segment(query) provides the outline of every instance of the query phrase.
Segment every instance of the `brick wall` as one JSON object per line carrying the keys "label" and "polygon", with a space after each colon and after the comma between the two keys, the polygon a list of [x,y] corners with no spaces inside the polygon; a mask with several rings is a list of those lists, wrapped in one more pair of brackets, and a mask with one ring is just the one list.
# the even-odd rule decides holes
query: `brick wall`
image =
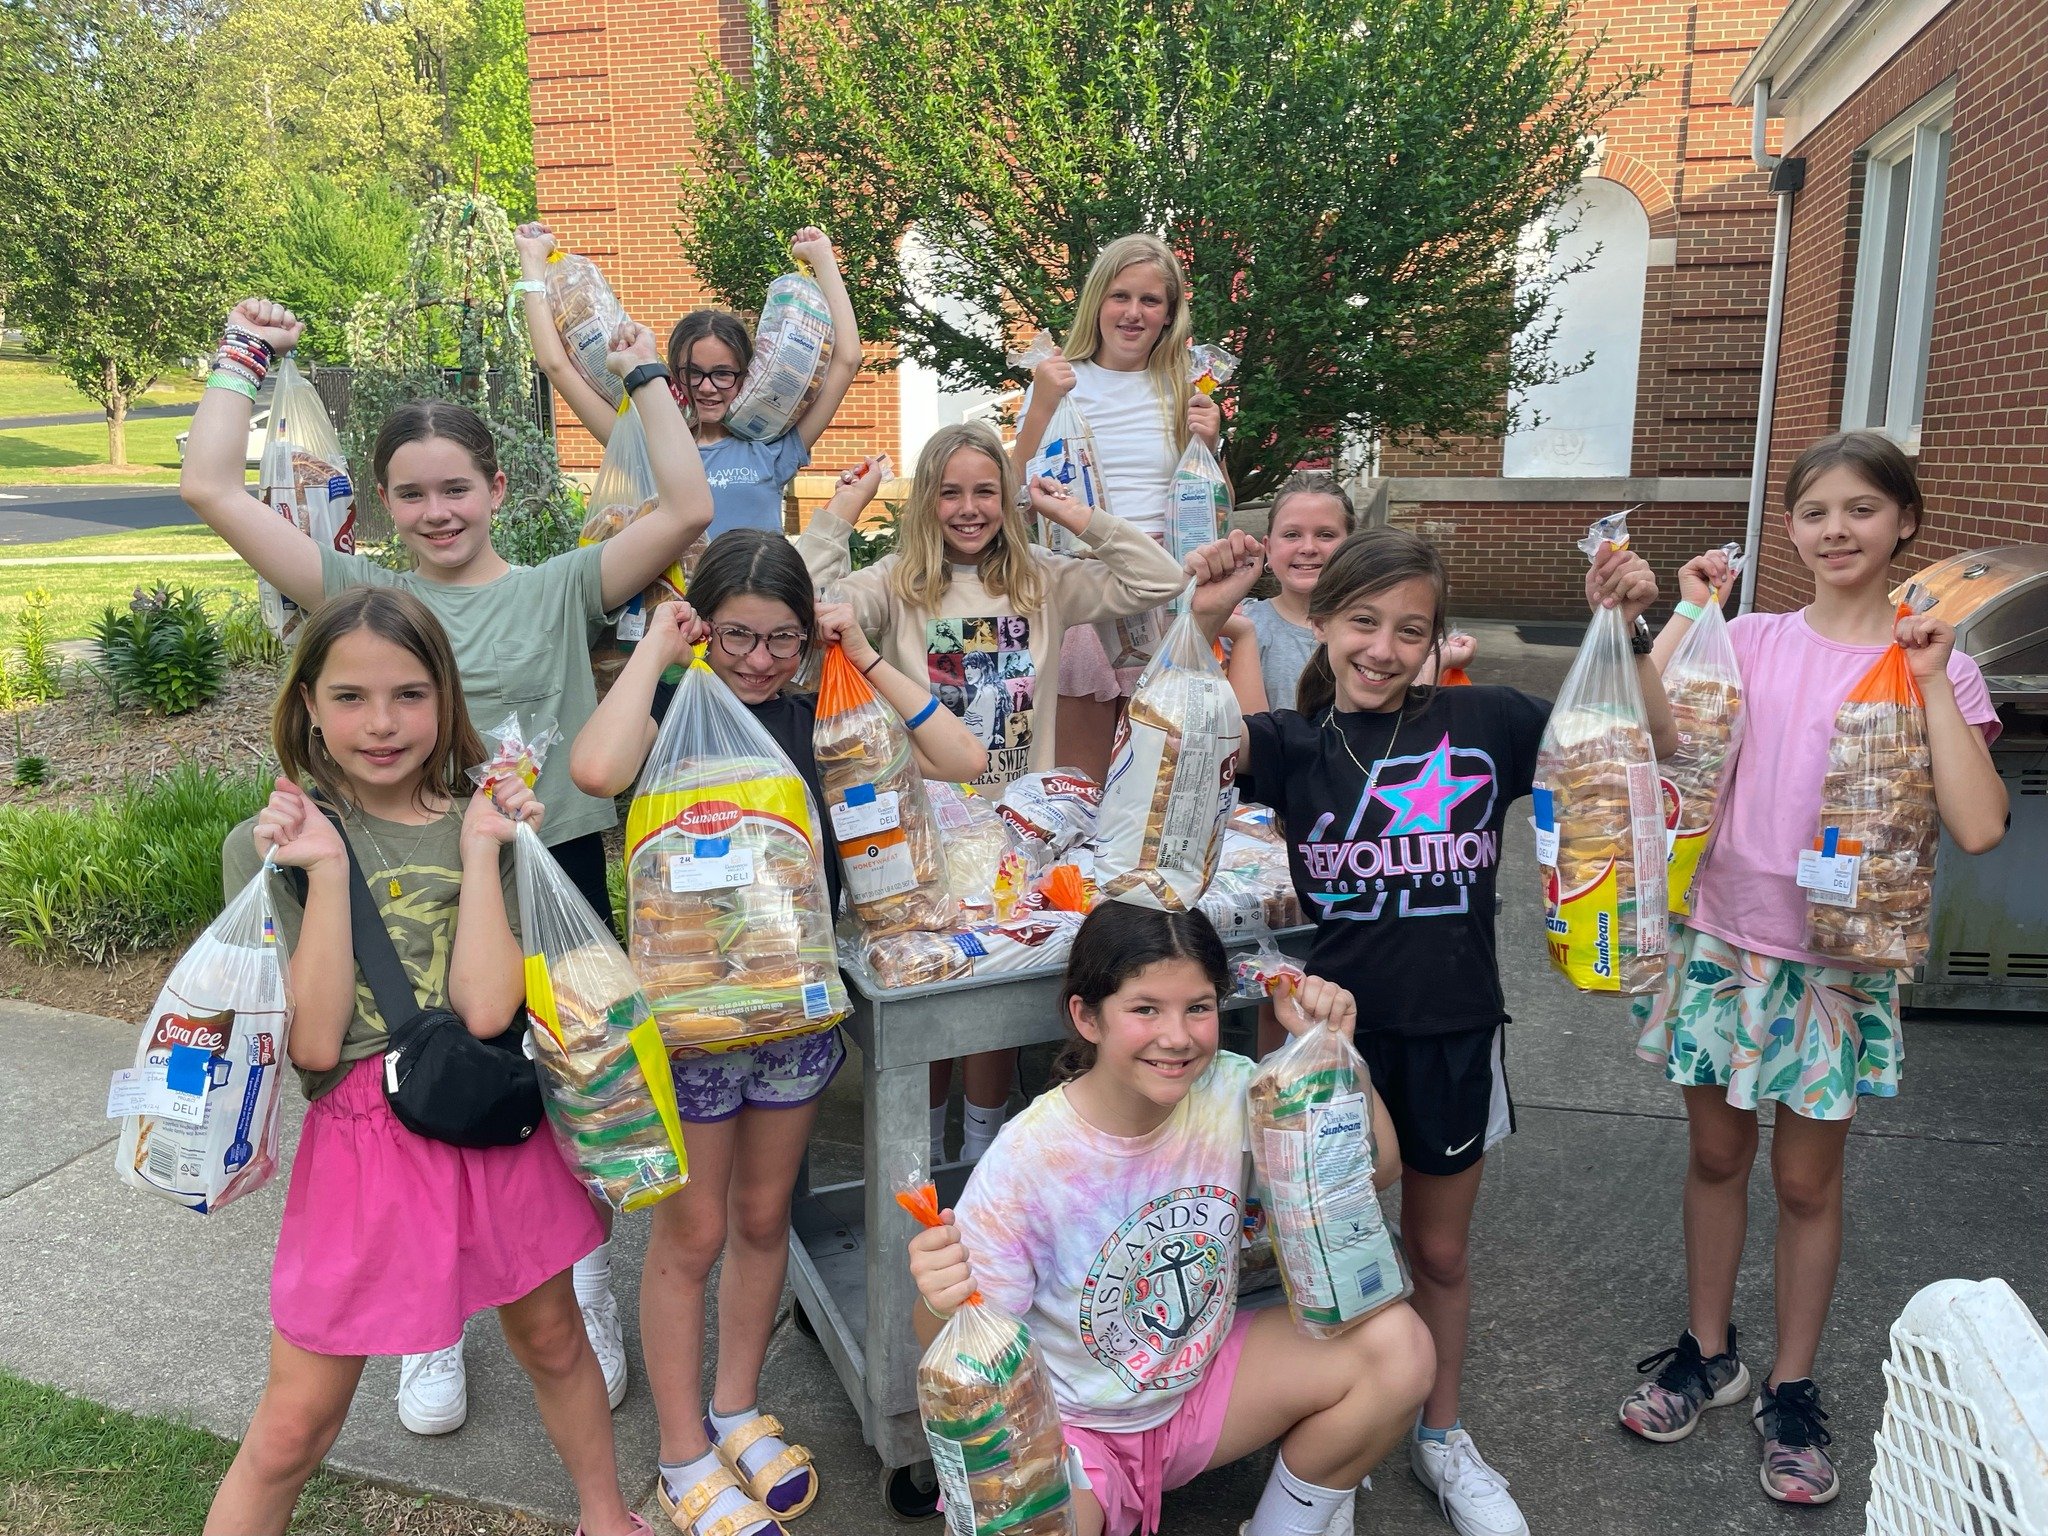
{"label": "brick wall", "polygon": [[[695,149],[687,102],[691,79],[707,55],[742,69],[752,55],[744,0],[526,0],[538,211],[566,246],[600,263],[629,311],[663,339],[684,312],[715,302],[690,269],[675,231],[679,167],[689,165]],[[863,371],[813,456],[818,465],[840,466],[866,452],[898,450],[897,394],[894,376]],[[595,468],[599,450],[566,409],[558,409],[562,461],[570,470]]]}
{"label": "brick wall", "polygon": [[1956,82],[1954,135],[1939,253],[1919,468],[1928,507],[1926,528],[1901,573],[1967,548],[2048,538],[2048,95],[2040,86],[2048,60],[2048,7],[2001,0],[1958,0],[1832,116],[1791,149],[1807,159],[1807,182],[1794,207],[1772,459],[1772,496],[1758,606],[1784,610],[1806,601],[1811,582],[1784,538],[1775,492],[1799,450],[1840,425],[1862,179],[1858,147],[1947,79]]}

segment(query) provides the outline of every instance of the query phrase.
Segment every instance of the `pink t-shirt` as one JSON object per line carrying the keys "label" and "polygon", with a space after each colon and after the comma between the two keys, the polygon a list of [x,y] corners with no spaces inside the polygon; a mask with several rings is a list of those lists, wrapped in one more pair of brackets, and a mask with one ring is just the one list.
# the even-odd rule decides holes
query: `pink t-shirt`
{"label": "pink t-shirt", "polygon": [[[1739,616],[1729,627],[1744,687],[1744,726],[1734,776],[1719,809],[1719,825],[1697,881],[1691,926],[1759,954],[1819,965],[1840,966],[1805,949],[1808,899],[1796,883],[1797,858],[1815,837],[1834,719],[1840,706],[1885,648],[1842,644],[1816,634],[1801,612]],[[1947,673],[1964,719],[1995,740],[2000,725],[1977,662],[1957,651],[1949,658]]]}

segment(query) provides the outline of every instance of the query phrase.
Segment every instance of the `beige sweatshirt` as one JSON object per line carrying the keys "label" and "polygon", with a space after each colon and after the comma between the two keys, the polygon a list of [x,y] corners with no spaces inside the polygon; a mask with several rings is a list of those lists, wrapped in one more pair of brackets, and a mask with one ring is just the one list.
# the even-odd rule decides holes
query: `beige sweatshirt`
{"label": "beige sweatshirt", "polygon": [[1118,517],[1097,510],[1080,536],[1091,557],[1055,555],[1034,545],[1031,553],[1046,575],[1046,600],[1040,612],[1018,615],[1008,598],[987,593],[974,566],[954,566],[939,608],[930,613],[903,603],[889,582],[896,554],[853,573],[848,545],[850,524],[821,510],[796,542],[815,583],[835,586],[878,651],[907,676],[928,680],[941,704],[962,718],[989,750],[989,770],[978,783],[1003,785],[1024,773],[1059,767],[1055,737],[1059,652],[1067,627],[1147,612],[1174,598],[1185,583],[1180,567],[1159,543]]}

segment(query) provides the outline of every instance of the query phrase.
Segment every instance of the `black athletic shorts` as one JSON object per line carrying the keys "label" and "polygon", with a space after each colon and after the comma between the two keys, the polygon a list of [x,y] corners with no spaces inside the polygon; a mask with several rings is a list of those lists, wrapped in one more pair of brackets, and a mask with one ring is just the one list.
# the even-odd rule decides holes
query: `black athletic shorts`
{"label": "black athletic shorts", "polygon": [[1515,1128],[1504,1062],[1504,1025],[1416,1037],[1380,1031],[1359,1034],[1355,1040],[1397,1130],[1403,1166],[1425,1175],[1451,1175],[1470,1167]]}

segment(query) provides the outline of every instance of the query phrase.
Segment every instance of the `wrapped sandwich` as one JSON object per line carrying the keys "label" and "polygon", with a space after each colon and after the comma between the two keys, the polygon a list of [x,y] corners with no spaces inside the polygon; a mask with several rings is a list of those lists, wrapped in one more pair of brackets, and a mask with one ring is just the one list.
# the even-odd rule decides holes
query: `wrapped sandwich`
{"label": "wrapped sandwich", "polygon": [[1031,868],[1018,837],[993,802],[967,785],[926,780],[925,789],[932,808],[946,862],[949,893],[957,904],[962,927],[1011,917],[1031,878]]}
{"label": "wrapped sandwich", "polygon": [[[1677,749],[1660,764],[1665,788],[1670,911],[1681,916],[1690,914],[1692,883],[1708,843],[1739,745],[1742,720],[1742,683],[1718,590],[1674,651],[1662,677],[1679,739]],[[1730,580],[1741,567],[1742,551],[1738,544],[1723,546],[1730,563]]]}
{"label": "wrapped sandwich", "polygon": [[831,1027],[849,1008],[836,963],[816,808],[800,776],[766,731],[700,659],[689,668],[677,689],[635,790],[626,833],[630,960],[647,993],[672,1055],[695,1055]]}
{"label": "wrapped sandwich", "polygon": [[726,414],[725,427],[736,436],[761,441],[776,439],[794,428],[817,395],[830,364],[834,335],[830,310],[823,293],[806,268],[777,277],[768,287],[747,373]]}
{"label": "wrapped sandwich", "polygon": [[[355,547],[354,492],[344,451],[316,388],[307,380],[289,356],[278,367],[259,473],[259,493],[264,503],[323,548],[351,554]],[[271,633],[288,643],[294,639],[305,612],[266,581],[259,580],[259,604],[262,620]]]}

